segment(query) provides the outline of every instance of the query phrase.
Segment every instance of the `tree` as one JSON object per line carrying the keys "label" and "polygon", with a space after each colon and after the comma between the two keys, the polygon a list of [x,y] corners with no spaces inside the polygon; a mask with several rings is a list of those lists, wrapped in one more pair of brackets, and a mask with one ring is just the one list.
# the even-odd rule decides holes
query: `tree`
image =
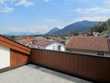
{"label": "tree", "polygon": [[101,22],[96,25],[96,26],[91,29],[91,32],[97,32],[102,33],[104,31],[108,30],[108,28],[110,25],[110,24],[107,20],[107,22]]}

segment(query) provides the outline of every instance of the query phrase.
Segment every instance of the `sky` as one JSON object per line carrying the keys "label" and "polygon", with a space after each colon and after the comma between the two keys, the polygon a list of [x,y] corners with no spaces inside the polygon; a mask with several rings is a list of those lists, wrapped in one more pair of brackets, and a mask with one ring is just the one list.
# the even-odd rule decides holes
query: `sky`
{"label": "sky", "polygon": [[84,20],[97,21],[103,21],[107,20],[110,16],[110,0],[0,0],[0,33],[17,32],[24,32],[41,33],[45,33],[49,31],[51,29],[55,27],[63,28],[63,27],[67,25],[75,22]]}

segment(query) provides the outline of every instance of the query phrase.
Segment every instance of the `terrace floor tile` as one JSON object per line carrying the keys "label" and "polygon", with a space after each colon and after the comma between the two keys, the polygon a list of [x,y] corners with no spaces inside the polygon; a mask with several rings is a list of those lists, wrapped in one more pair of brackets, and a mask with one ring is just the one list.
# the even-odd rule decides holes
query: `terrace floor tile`
{"label": "terrace floor tile", "polygon": [[34,65],[28,64],[30,65],[26,65],[16,69],[5,72],[0,74],[0,83],[93,83],[82,79],[81,79],[71,76],[67,75],[57,72],[44,68]]}

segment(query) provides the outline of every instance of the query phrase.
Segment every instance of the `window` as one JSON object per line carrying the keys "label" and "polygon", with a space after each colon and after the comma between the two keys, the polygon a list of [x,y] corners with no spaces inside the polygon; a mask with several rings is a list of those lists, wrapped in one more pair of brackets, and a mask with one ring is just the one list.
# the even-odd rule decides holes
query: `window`
{"label": "window", "polygon": [[61,45],[58,46],[58,51],[61,51]]}
{"label": "window", "polygon": [[98,53],[97,51],[97,55],[104,55],[104,52],[103,51],[99,51]]}

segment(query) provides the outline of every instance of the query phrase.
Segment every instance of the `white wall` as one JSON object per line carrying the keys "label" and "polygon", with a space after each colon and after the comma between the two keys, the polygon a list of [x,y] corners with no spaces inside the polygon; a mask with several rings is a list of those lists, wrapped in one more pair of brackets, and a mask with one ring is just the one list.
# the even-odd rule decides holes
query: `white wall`
{"label": "white wall", "polygon": [[49,45],[45,48],[49,50],[54,50],[58,51],[58,46],[60,45],[61,46],[61,50],[60,51],[64,51],[65,51],[65,46],[63,44],[57,43],[53,43]]}
{"label": "white wall", "polygon": [[0,45],[0,69],[5,68],[10,66],[10,49]]}

